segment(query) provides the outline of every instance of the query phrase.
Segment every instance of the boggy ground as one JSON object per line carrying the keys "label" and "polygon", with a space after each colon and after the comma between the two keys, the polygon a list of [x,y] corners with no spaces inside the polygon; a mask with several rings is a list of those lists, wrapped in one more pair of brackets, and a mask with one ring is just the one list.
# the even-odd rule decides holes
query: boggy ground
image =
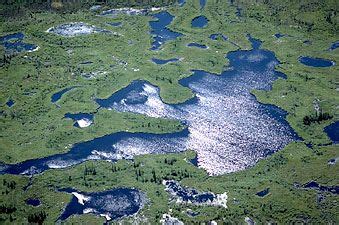
{"label": "boggy ground", "polygon": [[[55,222],[70,199],[70,195],[54,191],[60,187],[74,187],[79,190],[91,192],[124,186],[138,188],[147,194],[150,204],[138,215],[127,220],[159,222],[161,215],[172,209],[172,215],[185,222],[220,221],[243,222],[246,216],[257,222],[273,221],[283,223],[300,221],[311,222],[338,222],[338,196],[328,193],[322,193],[325,197],[321,202],[316,191],[295,188],[294,183],[306,184],[310,179],[329,186],[338,185],[338,164],[328,166],[327,161],[338,156],[338,146],[317,146],[331,143],[322,129],[338,118],[338,65],[328,68],[307,67],[297,62],[300,55],[326,58],[338,62],[338,50],[327,51],[332,42],[337,41],[338,36],[330,32],[309,32],[289,26],[277,26],[270,22],[261,22],[245,14],[239,18],[235,15],[236,9],[225,2],[215,2],[210,0],[202,12],[198,1],[187,1],[183,7],[170,7],[169,12],[176,16],[170,28],[185,35],[163,45],[161,51],[150,51],[152,39],[148,33],[150,16],[119,17],[115,19],[100,17],[86,10],[73,14],[60,14],[49,12],[32,14],[26,18],[5,21],[0,29],[1,34],[22,31],[26,34],[26,41],[40,46],[38,51],[18,55],[0,69],[2,91],[0,96],[1,106],[1,125],[0,160],[6,163],[14,163],[33,158],[43,157],[67,151],[72,144],[119,131],[163,133],[184,129],[180,122],[100,109],[95,116],[94,125],[84,129],[73,127],[73,121],[63,119],[65,113],[94,112],[98,108],[92,98],[105,98],[136,79],[146,80],[160,87],[162,99],[168,103],[182,102],[193,96],[190,90],[178,85],[178,80],[191,74],[190,69],[200,69],[219,74],[227,63],[225,54],[238,48],[249,49],[250,45],[246,37],[247,33],[263,41],[263,47],[274,52],[281,63],[278,69],[287,75],[287,80],[279,79],[274,83],[272,91],[253,91],[259,101],[280,106],[289,113],[287,119],[290,124],[305,141],[313,144],[313,149],[308,148],[302,143],[292,143],[283,150],[245,171],[216,177],[208,177],[206,173],[183,160],[195,157],[189,152],[182,154],[139,156],[134,161],[120,161],[116,164],[105,162],[87,162],[69,169],[48,171],[32,179],[32,187],[25,192],[21,188],[28,184],[28,177],[1,174],[1,221],[8,222],[27,223],[28,216],[43,211],[47,213],[45,223]],[[217,193],[228,192],[228,209],[212,207],[183,206],[168,202],[169,197],[161,183],[161,179],[175,179],[190,187]],[[64,38],[44,32],[50,27],[73,21],[82,21],[122,35],[99,34],[71,38]],[[333,119],[304,125],[303,117],[315,114],[314,101],[318,101],[322,110],[332,115]],[[202,14],[209,19],[208,27],[196,30],[190,26],[191,19]],[[62,89],[70,86],[82,86],[64,95],[58,103],[60,108],[50,102],[51,96]],[[103,219],[88,215],[70,218],[70,222],[91,221],[101,223]],[[159,66],[151,62],[152,57],[164,59],[183,58],[178,62]],[[24,201],[31,196],[41,199],[42,205],[38,207],[27,206]],[[228,36],[230,41],[208,39],[211,34],[221,32]],[[81,74],[100,71],[108,71],[93,79],[85,79]],[[186,48],[187,44],[193,42],[206,44],[210,49]],[[269,187],[271,193],[262,199],[254,194]],[[84,175],[85,166],[95,167],[96,175]],[[188,208],[201,213],[195,217],[190,217],[184,212]],[[112,27],[105,22],[125,21],[121,27]],[[4,104],[11,98],[16,103],[10,108]],[[290,35],[277,39],[274,33],[285,33]],[[261,5],[254,9],[266,16]],[[85,61],[95,62],[88,65],[79,64]],[[311,45],[302,42],[311,40]],[[154,181],[153,169],[157,177]]]}

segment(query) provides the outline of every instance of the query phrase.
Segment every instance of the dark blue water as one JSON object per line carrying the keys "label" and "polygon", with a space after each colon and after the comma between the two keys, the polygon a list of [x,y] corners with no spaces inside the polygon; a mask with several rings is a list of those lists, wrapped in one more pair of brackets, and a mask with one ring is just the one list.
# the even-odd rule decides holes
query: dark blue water
{"label": "dark blue water", "polygon": [[236,16],[238,17],[242,17],[242,9],[238,7],[236,9]]}
{"label": "dark blue water", "polygon": [[194,43],[190,43],[186,46],[191,47],[195,47],[203,49],[207,49],[207,46],[203,44]]}
{"label": "dark blue water", "polygon": [[339,194],[339,186],[325,186],[321,185],[315,181],[311,181],[303,186],[305,187],[303,188],[316,190],[318,191],[323,192],[329,192],[333,194]]}
{"label": "dark blue water", "polygon": [[333,43],[332,44],[329,49],[331,51],[336,49],[339,48],[339,41]]}
{"label": "dark blue water", "polygon": [[144,205],[146,200],[145,195],[141,192],[135,189],[127,188],[120,188],[102,192],[88,193],[83,193],[75,190],[69,189],[60,190],[63,191],[68,192],[73,194],[71,201],[66,207],[63,213],[60,215],[59,220],[65,220],[73,215],[79,215],[83,214],[88,213],[94,214],[98,216],[105,216],[107,221],[114,220],[128,216],[135,215]]}
{"label": "dark blue water", "polygon": [[309,40],[305,40],[303,43],[307,45],[311,45],[312,43],[313,42]]}
{"label": "dark blue water", "polygon": [[325,128],[324,130],[328,136],[334,144],[338,144],[339,142],[339,121],[335,122],[326,127]]}
{"label": "dark blue water", "polygon": [[41,203],[39,199],[27,199],[26,202],[26,204],[33,206],[35,206],[35,207],[40,205]]}
{"label": "dark blue water", "polygon": [[152,58],[152,61],[157,64],[160,65],[166,64],[172,62],[176,62],[180,60],[177,58],[173,58],[165,60],[162,59]]}
{"label": "dark blue water", "polygon": [[94,121],[93,120],[93,116],[94,118],[93,114],[85,113],[78,113],[76,114],[66,113],[64,117],[67,118],[71,119],[75,122],[74,125],[74,126],[79,128],[79,124],[78,121],[80,120],[84,120],[90,122]]}
{"label": "dark blue water", "polygon": [[212,34],[210,35],[210,39],[215,40],[219,40],[217,39],[221,38],[225,41],[229,40],[228,39],[228,37],[227,36],[220,33],[215,33],[217,34]]}
{"label": "dark blue water", "polygon": [[174,16],[173,16],[169,13],[167,11],[163,11],[153,15],[154,18],[158,20],[154,21],[150,21],[149,23],[151,28],[151,36],[152,34],[154,40],[152,44],[151,50],[158,50],[161,46],[164,43],[170,40],[172,40],[182,36],[182,34],[177,32],[172,31],[168,28],[167,27],[173,20]]}
{"label": "dark blue water", "polygon": [[316,67],[329,67],[334,65],[335,63],[332,61],[327,59],[315,58],[303,56],[299,58],[299,62],[307,66]]}
{"label": "dark blue water", "polygon": [[186,2],[186,0],[178,0],[178,3],[181,8]]}
{"label": "dark blue water", "polygon": [[257,196],[262,197],[267,196],[265,195],[269,194],[269,188],[267,188],[261,191],[256,193]]}
{"label": "dark blue water", "polygon": [[215,199],[216,196],[212,193],[207,192],[205,193],[200,193],[196,190],[191,188],[186,188],[182,186],[177,182],[172,180],[170,180],[164,182],[167,191],[174,196],[179,198],[183,201],[185,202],[189,202],[193,204],[199,204],[211,202]]}
{"label": "dark blue water", "polygon": [[106,23],[114,27],[117,27],[122,25],[122,22],[110,22]]}
{"label": "dark blue water", "polygon": [[277,33],[274,35],[276,38],[281,38],[287,36],[285,34]]}
{"label": "dark blue water", "polygon": [[115,94],[106,99],[97,99],[95,100],[100,106],[105,108],[109,108],[116,102],[122,102],[129,105],[138,104],[142,104],[146,102],[148,98],[147,95],[146,95],[142,93],[144,89],[143,89],[145,82],[143,81],[138,80],[134,81],[129,85],[127,87],[115,92]]}
{"label": "dark blue water", "polygon": [[86,65],[94,63],[91,61],[86,61],[79,63],[82,65]]}
{"label": "dark blue water", "polygon": [[274,69],[279,63],[272,52],[260,49],[260,41],[250,37],[253,49],[248,51],[244,50],[230,52],[227,56],[230,62],[230,68],[220,74],[212,74],[205,71],[196,70],[192,71],[192,75],[179,81],[180,84],[191,89],[195,93],[195,97],[181,104],[165,104],[159,96],[159,88],[145,81],[137,80],[106,99],[95,99],[101,107],[126,112],[140,113],[152,117],[161,117],[179,120],[188,126],[186,130],[169,134],[154,134],[121,132],[108,135],[74,145],[69,152],[40,159],[30,160],[14,165],[7,165],[1,169],[2,173],[18,174],[23,173],[37,173],[52,168],[64,168],[91,159],[115,161],[122,158],[131,159],[134,155],[179,152],[189,149],[197,152],[197,164],[212,175],[222,174],[242,170],[254,165],[257,161],[281,149],[292,141],[300,139],[285,120],[286,112],[275,106],[260,104],[250,92],[254,89],[270,90],[272,82],[282,75]]}
{"label": "dark blue water", "polygon": [[60,91],[56,93],[51,96],[51,102],[54,103],[58,101],[63,95],[64,94],[69,91],[70,91],[75,88],[76,88],[76,86],[72,86],[74,87],[71,87],[63,89]]}
{"label": "dark blue water", "polygon": [[7,101],[6,104],[8,107],[12,107],[15,103],[14,101],[10,99],[10,100]]}
{"label": "dark blue water", "polygon": [[205,9],[204,8],[206,4],[206,1],[208,0],[200,0],[200,5],[201,9]]}
{"label": "dark blue water", "polygon": [[23,41],[25,36],[24,35],[23,33],[19,32],[20,33],[16,33],[7,35],[0,37],[0,45],[2,45],[5,49],[6,52],[13,52],[17,53],[27,51],[32,51],[37,49],[37,46],[33,44],[26,43]]}
{"label": "dark blue water", "polygon": [[203,28],[207,26],[208,24],[208,19],[204,16],[200,16],[196,17],[192,20],[191,25],[192,23],[192,27],[197,28]]}

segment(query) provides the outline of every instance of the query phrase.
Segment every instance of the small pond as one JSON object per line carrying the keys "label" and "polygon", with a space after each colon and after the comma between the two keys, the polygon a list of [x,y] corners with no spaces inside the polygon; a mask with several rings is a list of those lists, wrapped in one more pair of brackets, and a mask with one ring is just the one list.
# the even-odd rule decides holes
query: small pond
{"label": "small pond", "polygon": [[339,121],[338,121],[336,122],[335,122],[324,128],[324,130],[325,132],[334,144],[338,144],[339,142]]}
{"label": "small pond", "polygon": [[181,8],[186,2],[186,0],[178,0],[178,3]]}
{"label": "small pond", "polygon": [[79,192],[75,190],[71,189],[60,189],[60,191],[68,192],[73,194],[71,201],[66,207],[64,211],[59,218],[59,220],[65,220],[71,216],[74,215],[88,214],[89,213],[105,217],[107,221],[119,219],[124,217],[131,216],[139,212],[139,210],[143,208],[146,203],[146,195],[138,190],[129,188],[119,188],[111,190],[102,192],[87,193]]}
{"label": "small pond", "polygon": [[71,119],[75,122],[74,125],[76,127],[80,128],[84,128],[90,126],[93,122],[93,114],[84,113],[80,113],[76,114],[66,113],[64,117],[67,118]]}
{"label": "small pond", "polygon": [[165,60],[163,59],[152,58],[152,61],[156,64],[161,65],[166,64],[172,62],[176,62],[180,60],[177,58],[173,58]]}
{"label": "small pond", "polygon": [[122,22],[109,22],[106,24],[113,26],[114,27],[118,27],[122,25]]}
{"label": "small pond", "polygon": [[40,205],[41,203],[39,199],[30,199],[32,198],[26,200],[26,204],[36,207]]}
{"label": "small pond", "polygon": [[336,49],[339,48],[339,41],[332,43],[329,49],[331,51]]}
{"label": "small pond", "polygon": [[11,99],[7,101],[6,104],[8,107],[11,107],[16,103]]}
{"label": "small pond", "polygon": [[162,11],[153,15],[153,16],[156,20],[155,21],[151,21],[149,22],[151,29],[151,36],[152,34],[154,40],[152,44],[151,50],[158,50],[161,46],[164,43],[170,40],[173,40],[181,36],[182,36],[182,34],[171,30],[166,26],[170,25],[174,18],[171,14],[166,11]]}
{"label": "small pond", "polygon": [[179,182],[172,180],[164,180],[163,183],[164,184],[166,188],[165,190],[170,194],[172,198],[176,199],[176,202],[184,203],[188,203],[196,205],[218,205],[227,208],[226,204],[227,202],[227,197],[226,193],[224,194],[217,195],[211,192],[201,192],[196,190],[192,188],[183,187]]}
{"label": "small pond", "polygon": [[24,40],[25,35],[21,32],[16,33],[10,34],[0,37],[0,45],[2,45],[7,53],[15,53],[26,52],[30,52],[38,50],[38,46],[37,46],[33,44],[25,43]]}
{"label": "small pond", "polygon": [[330,67],[336,64],[332,61],[327,59],[317,58],[310,57],[304,56],[303,56],[299,58],[299,62],[307,66],[316,67]]}
{"label": "small pond", "polygon": [[322,192],[328,192],[334,194],[339,194],[339,186],[325,186],[321,185],[315,181],[310,181],[310,182],[305,184],[303,187],[303,188],[307,189],[316,190]]}
{"label": "small pond", "polygon": [[203,49],[207,49],[208,47],[207,46],[203,44],[194,43],[190,43],[186,46],[191,47],[195,47]]}
{"label": "small pond", "polygon": [[269,194],[269,188],[267,188],[263,190],[256,193],[256,195],[260,197],[264,197]]}
{"label": "small pond", "polygon": [[200,0],[200,5],[201,9],[205,9],[204,8],[206,4],[206,1],[208,0]]}
{"label": "small pond", "polygon": [[227,41],[228,39],[228,37],[227,36],[220,33],[215,33],[217,34],[212,34],[208,37],[213,40],[217,40],[221,38],[222,40]]}
{"label": "small pond", "polygon": [[76,86],[72,86],[74,87],[71,87],[63,89],[60,91],[56,93],[51,96],[51,101],[52,103],[56,103],[59,99],[60,100],[63,95],[68,92],[75,88],[76,88]]}
{"label": "small pond", "polygon": [[203,28],[207,26],[208,24],[208,19],[204,16],[197,16],[199,17],[195,17],[192,21],[191,23],[193,28]]}

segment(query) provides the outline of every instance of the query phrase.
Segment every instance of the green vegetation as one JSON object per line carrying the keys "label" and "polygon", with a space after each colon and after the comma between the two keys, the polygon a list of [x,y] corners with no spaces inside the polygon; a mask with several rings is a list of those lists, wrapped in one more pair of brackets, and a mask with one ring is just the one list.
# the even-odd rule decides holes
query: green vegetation
{"label": "green vegetation", "polygon": [[[297,62],[300,55],[327,58],[339,63],[338,50],[326,51],[331,43],[338,40],[338,17],[330,16],[338,11],[334,1],[328,0],[318,4],[313,1],[291,2],[277,1],[235,1],[232,7],[225,1],[208,0],[204,11],[200,10],[199,1],[188,0],[183,7],[172,6],[167,9],[176,16],[170,28],[185,35],[176,40],[166,43],[161,51],[149,51],[152,39],[149,33],[149,16],[120,16],[114,19],[96,16],[94,12],[84,9],[72,13],[40,12],[24,13],[21,17],[7,18],[0,26],[1,35],[23,30],[26,36],[25,41],[40,46],[39,51],[19,54],[8,59],[0,69],[1,88],[0,101],[0,152],[0,162],[15,163],[68,151],[72,144],[120,131],[162,133],[182,130],[183,126],[178,121],[150,118],[145,116],[99,109],[93,99],[107,97],[136,79],[146,80],[160,87],[162,100],[169,103],[183,102],[192,96],[192,92],[178,84],[178,80],[191,74],[191,69],[200,69],[219,74],[228,64],[224,55],[239,48],[250,49],[250,44],[246,37],[247,32],[263,41],[263,48],[274,51],[281,64],[276,68],[287,75],[287,80],[279,79],[275,82],[271,91],[252,90],[260,102],[279,106],[288,112],[287,120],[306,143],[313,143],[314,149],[308,149],[304,143],[292,143],[283,150],[260,162],[254,167],[244,171],[211,178],[202,170],[183,160],[194,158],[194,153],[188,152],[177,154],[137,156],[134,161],[122,160],[114,164],[108,162],[90,161],[67,169],[47,171],[32,178],[32,186],[23,191],[30,179],[23,176],[0,175],[0,223],[25,223],[44,220],[45,224],[54,223],[71,198],[69,194],[57,192],[56,188],[71,187],[88,192],[108,190],[117,187],[135,187],[146,193],[151,202],[136,217],[124,219],[130,222],[134,220],[138,221],[159,222],[161,215],[172,209],[172,215],[187,223],[217,221],[240,223],[248,216],[260,224],[265,222],[294,223],[298,222],[321,223],[339,223],[338,196],[326,193],[324,201],[317,203],[317,191],[294,188],[294,183],[304,184],[311,180],[315,180],[323,185],[338,185],[338,163],[330,166],[327,161],[338,156],[338,145],[320,146],[331,142],[322,129],[339,118],[338,110],[339,98],[337,87],[339,70],[337,65],[329,68],[310,68]],[[204,191],[212,191],[216,193],[228,192],[228,209],[175,204],[167,201],[169,197],[161,183],[162,179],[175,179],[188,186]],[[118,33],[122,35],[102,34],[65,38],[44,32],[49,28],[69,21],[81,21]],[[72,121],[63,118],[67,112],[96,112],[93,125],[84,129],[75,128]],[[203,29],[192,29],[191,19],[202,14],[209,18],[209,25]],[[64,87],[80,86],[66,94],[57,102],[60,108],[50,102],[51,95]],[[102,223],[103,219],[88,215],[69,218],[68,222],[79,223],[83,222]],[[165,59],[176,57],[183,59],[178,62],[160,66],[149,61],[153,57]],[[208,35],[221,32],[226,34],[237,46],[229,42],[209,40]],[[29,198],[39,198],[43,204],[38,207],[27,206],[24,201]],[[187,48],[186,44],[192,42],[207,44],[210,49]],[[254,193],[270,187],[270,194],[262,199]],[[324,114],[329,115],[326,119],[320,119],[314,104],[315,100]],[[184,211],[189,208],[200,213],[197,217],[189,217]],[[125,21],[122,27],[111,27],[107,22]],[[317,122],[305,123],[305,116],[312,117],[318,115]],[[237,5],[243,8],[243,16],[239,18],[235,15]],[[85,79],[84,74],[95,72],[99,75],[92,79]],[[274,37],[275,32],[290,35],[279,39]],[[10,98],[16,103],[10,108],[4,104]],[[92,60],[92,64],[84,65],[79,63]],[[306,39],[312,41],[312,45],[305,44]],[[2,47],[0,53],[4,54]]]}
{"label": "green vegetation", "polygon": [[[259,223],[274,222],[285,224],[299,221],[304,219],[310,223],[334,223],[339,220],[338,213],[337,196],[326,192],[322,193],[324,200],[318,203],[316,191],[297,188],[294,183],[304,184],[314,179],[321,184],[329,186],[337,185],[338,173],[338,165],[329,166],[326,161],[337,156],[337,149],[332,146],[319,148],[317,152],[310,150],[301,143],[292,143],[283,150],[266,159],[259,162],[256,166],[245,171],[214,177],[208,176],[205,171],[197,168],[187,161],[195,156],[193,152],[177,154],[137,156],[134,161],[122,160],[114,164],[100,161],[90,161],[68,169],[51,170],[33,178],[31,187],[25,192],[21,188],[28,183],[28,179],[20,176],[6,175],[1,177],[0,184],[5,183],[16,182],[16,186],[13,190],[4,185],[0,187],[2,193],[3,207],[15,207],[15,211],[1,214],[1,220],[7,220],[11,217],[14,222],[18,223],[25,222],[25,215],[43,212],[47,215],[46,223],[55,222],[71,196],[68,194],[56,192],[57,188],[73,187],[80,191],[90,192],[107,190],[116,187],[134,187],[146,192],[149,202],[139,215],[124,220],[129,221],[139,221],[145,217],[150,224],[158,223],[162,215],[172,209],[172,215],[186,223],[216,221],[242,223],[247,216]],[[164,179],[174,179],[179,181],[184,185],[203,191],[211,191],[217,193],[227,192],[228,198],[227,209],[219,207],[205,206],[183,205],[172,202],[168,203],[169,196],[160,182]],[[42,205],[38,207],[27,206],[23,201],[28,198],[38,198],[42,200]],[[89,217],[99,225],[103,219],[93,220],[95,216],[84,215],[71,218],[72,222],[80,222]],[[265,189],[269,188],[270,194],[262,198],[257,196],[256,193]],[[190,217],[184,212],[188,209],[201,213],[195,217]],[[90,167],[95,173],[88,173]],[[54,200],[58,195],[58,205]]]}

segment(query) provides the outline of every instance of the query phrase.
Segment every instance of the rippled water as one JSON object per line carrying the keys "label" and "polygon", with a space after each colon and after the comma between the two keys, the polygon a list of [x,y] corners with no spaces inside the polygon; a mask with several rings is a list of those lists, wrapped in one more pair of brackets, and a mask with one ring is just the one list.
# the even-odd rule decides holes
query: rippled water
{"label": "rippled water", "polygon": [[86,23],[80,22],[75,22],[73,23],[68,23],[59,25],[55,27],[52,27],[47,30],[48,33],[52,33],[58,35],[66,37],[71,37],[84,35],[88,35],[94,33],[111,33],[111,31],[106,30],[98,28],[92,25]]}
{"label": "rippled water", "polygon": [[290,142],[298,139],[298,137],[285,120],[286,113],[279,108],[271,105],[260,104],[250,92],[254,89],[268,90],[274,80],[282,75],[273,69],[278,63],[273,52],[259,49],[260,41],[250,38],[254,48],[254,50],[230,52],[227,56],[230,61],[230,68],[219,75],[197,70],[193,71],[192,76],[181,80],[180,84],[191,89],[195,93],[196,97],[184,103],[172,105],[164,103],[159,96],[159,89],[147,82],[138,80],[117,92],[107,99],[97,99],[96,101],[101,107],[121,111],[126,111],[144,114],[153,117],[162,117],[180,120],[187,125],[187,129],[180,132],[169,134],[155,134],[120,132],[100,137],[90,141],[75,144],[69,152],[40,159],[30,160],[16,165],[6,166],[2,168],[3,173],[36,173],[51,168],[67,167],[89,159],[116,160],[123,158],[131,159],[134,155],[159,153],[180,152],[189,149],[197,152],[197,164],[212,175],[220,174],[242,170],[253,165],[260,159],[281,149]]}
{"label": "rippled water", "polygon": [[171,30],[167,27],[172,21],[174,17],[169,13],[166,11],[162,11],[153,15],[153,17],[157,20],[153,21],[150,21],[151,33],[154,39],[151,50],[158,50],[164,42],[175,39],[178,37],[182,36],[182,34]]}
{"label": "rippled water", "polygon": [[120,188],[102,192],[88,193],[82,193],[72,189],[59,190],[74,194],[72,200],[66,207],[64,211],[59,218],[59,220],[65,220],[69,217],[73,215],[77,215],[90,213],[96,215],[105,217],[107,221],[113,220],[135,214],[143,207],[146,202],[146,198],[144,194],[136,189],[124,188]]}

